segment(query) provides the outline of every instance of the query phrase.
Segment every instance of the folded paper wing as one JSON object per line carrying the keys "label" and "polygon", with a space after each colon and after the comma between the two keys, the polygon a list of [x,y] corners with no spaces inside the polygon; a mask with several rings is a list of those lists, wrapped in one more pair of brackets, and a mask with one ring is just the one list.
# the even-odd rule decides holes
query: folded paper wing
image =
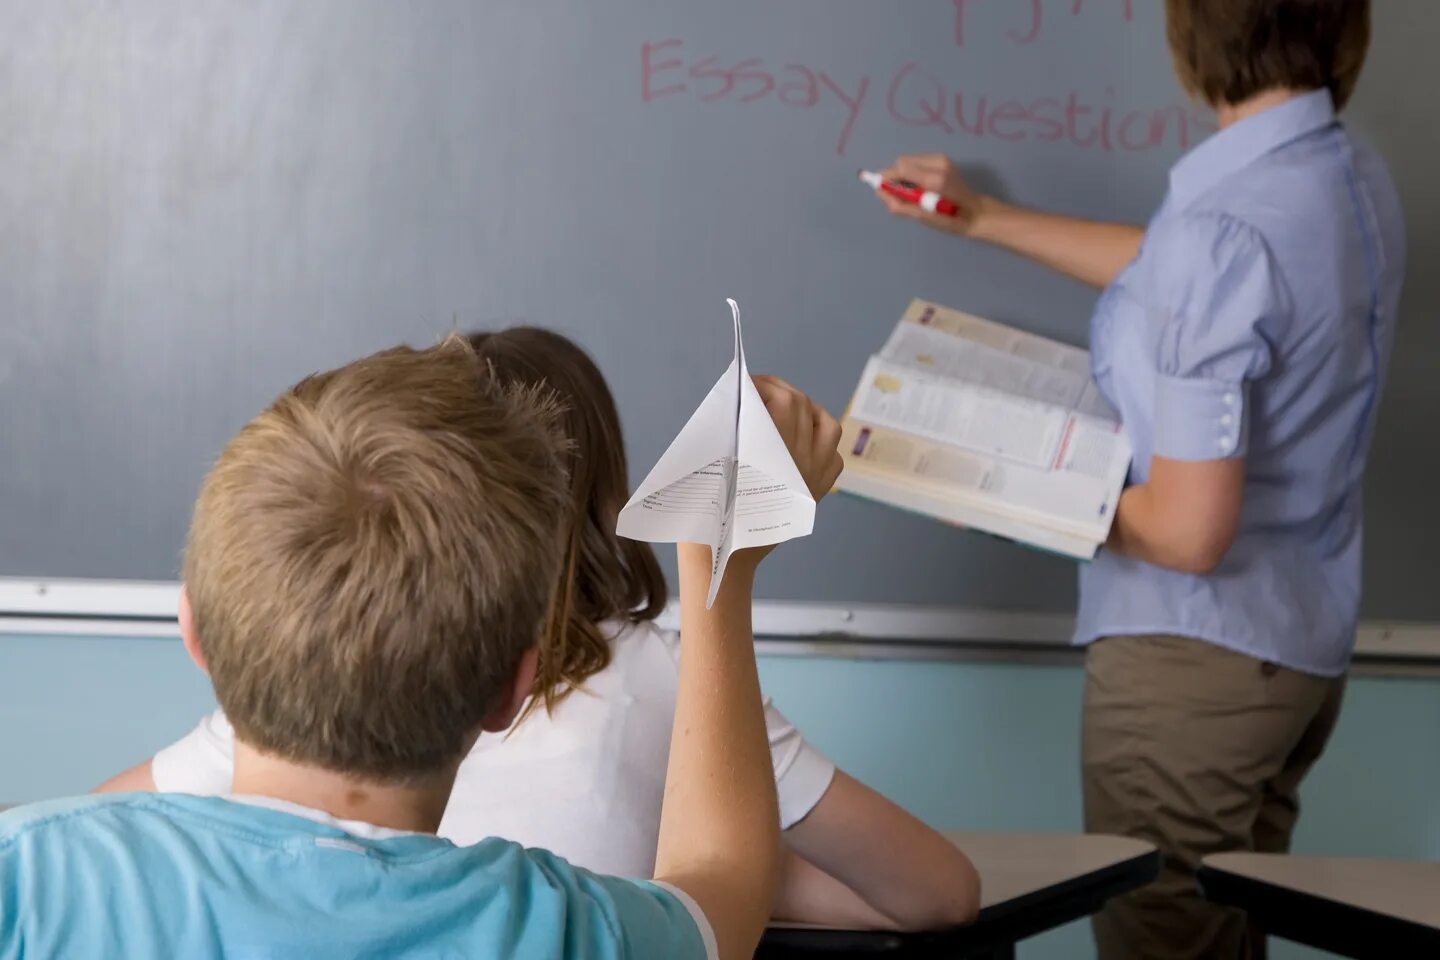
{"label": "folded paper wing", "polygon": [[733,361],[620,513],[616,534],[632,539],[651,542],[695,542],[712,547],[712,574],[706,607],[712,606],[732,550],[774,544],[811,533],[816,506],[749,375],[745,358],[737,303],[729,299],[734,322],[735,350]]}

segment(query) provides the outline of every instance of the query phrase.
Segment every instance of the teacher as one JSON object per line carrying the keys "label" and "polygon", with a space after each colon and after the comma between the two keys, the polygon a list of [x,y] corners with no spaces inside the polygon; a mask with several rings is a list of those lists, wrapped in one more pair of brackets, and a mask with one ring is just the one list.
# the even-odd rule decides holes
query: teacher
{"label": "teacher", "polygon": [[1238,957],[1263,955],[1263,940],[1238,913],[1206,903],[1197,893],[1193,873],[1202,855],[1228,850],[1285,851],[1298,815],[1297,788],[1334,728],[1357,627],[1361,580],[1362,480],[1392,340],[1404,270],[1405,238],[1399,203],[1384,162],[1336,121],[1360,74],[1369,38],[1369,0],[1166,0],[1167,34],[1181,84],[1215,110],[1219,131],[1172,167],[1167,195],[1146,229],[1034,212],[974,193],[945,156],[902,156],[888,173],[956,200],[960,216],[939,216],[878,193],[893,214],[1009,249],[1103,289],[1090,329],[1094,376],[1122,419],[1136,456],[1105,550],[1081,570],[1077,642],[1087,645],[1082,744],[1085,829],[1140,837],[1158,844],[1165,858],[1159,883],[1110,904],[1093,922],[1101,958]]}

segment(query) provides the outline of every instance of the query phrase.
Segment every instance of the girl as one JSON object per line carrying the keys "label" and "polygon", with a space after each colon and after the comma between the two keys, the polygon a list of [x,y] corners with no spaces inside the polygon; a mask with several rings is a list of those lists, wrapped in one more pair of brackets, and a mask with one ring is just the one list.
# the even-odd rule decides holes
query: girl
{"label": "girl", "polygon": [[[504,736],[483,736],[460,769],[439,834],[461,845],[493,835],[544,848],[599,873],[648,877],[653,870],[676,692],[679,639],[654,625],[667,599],[666,583],[650,546],[614,534],[618,512],[628,498],[628,475],[618,415],[603,376],[580,347],[556,333],[529,327],[471,336],[469,340],[497,377],[510,384],[554,390],[565,404],[564,427],[573,443],[571,478],[574,516],[563,575],[542,642],[536,684],[523,714]],[[871,789],[838,770],[767,702],[767,716],[786,850],[775,915],[779,918],[845,927],[931,928],[969,921],[978,909],[978,878],[965,855],[934,831]],[[233,732],[218,710],[186,737],[99,789],[224,794],[231,786]]]}

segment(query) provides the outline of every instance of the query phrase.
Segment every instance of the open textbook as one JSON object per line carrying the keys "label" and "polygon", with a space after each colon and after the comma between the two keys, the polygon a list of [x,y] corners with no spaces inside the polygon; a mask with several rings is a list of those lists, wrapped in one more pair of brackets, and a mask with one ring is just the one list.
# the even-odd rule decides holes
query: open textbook
{"label": "open textbook", "polygon": [[1089,355],[1083,350],[917,299],[912,302],[881,352],[870,358],[844,419],[841,447],[846,466],[837,489],[1076,558],[1091,559],[1107,537],[1132,454],[1118,420],[1089,377]]}
{"label": "open textbook", "polygon": [[652,542],[695,542],[712,546],[712,573],[706,608],[712,605],[733,550],[774,544],[811,533],[816,505],[752,381],[746,365],[738,307],[734,300],[728,300],[734,321],[734,359],[619,515],[617,534],[631,539]]}

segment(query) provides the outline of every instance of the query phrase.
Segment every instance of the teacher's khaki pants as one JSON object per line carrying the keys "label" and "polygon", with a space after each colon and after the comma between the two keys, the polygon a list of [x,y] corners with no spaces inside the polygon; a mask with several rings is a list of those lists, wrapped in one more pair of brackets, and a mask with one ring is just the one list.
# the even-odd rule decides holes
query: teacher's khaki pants
{"label": "teacher's khaki pants", "polygon": [[1322,751],[1338,716],[1345,678],[1326,679],[1293,671],[1192,639],[1169,636],[1110,637],[1093,643],[1087,651],[1082,738],[1085,827],[1090,832],[1125,835],[1154,842],[1162,851],[1162,869],[1156,884],[1112,901],[1092,922],[1100,960],[1154,960],[1263,957],[1264,943],[1259,931],[1248,930],[1243,913],[1207,902],[1198,892],[1194,873],[1203,856],[1222,851],[1287,851],[1299,810],[1298,785]]}

